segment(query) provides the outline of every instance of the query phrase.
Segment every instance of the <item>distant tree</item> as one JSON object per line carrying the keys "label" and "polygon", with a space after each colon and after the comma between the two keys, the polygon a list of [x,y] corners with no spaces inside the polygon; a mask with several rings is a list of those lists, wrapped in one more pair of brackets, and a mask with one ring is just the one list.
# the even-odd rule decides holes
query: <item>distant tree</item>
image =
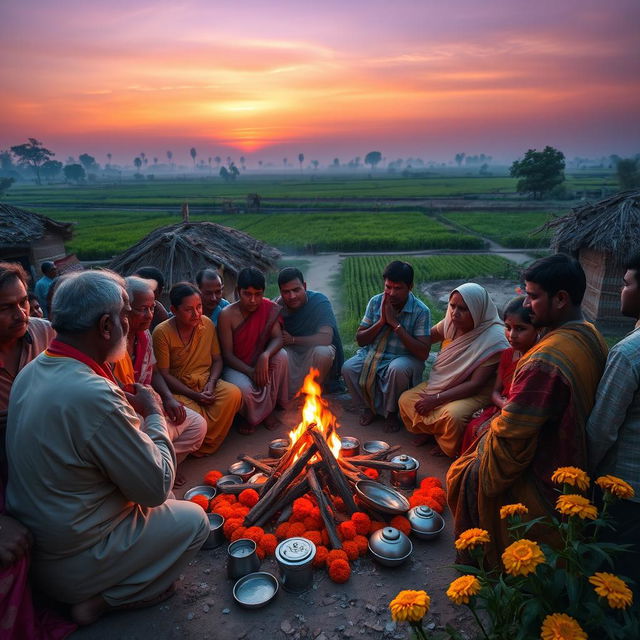
{"label": "distant tree", "polygon": [[231,177],[232,180],[235,180],[240,174],[240,172],[234,163],[232,162],[229,168],[229,173]]}
{"label": "distant tree", "polygon": [[285,156],[285,158],[283,158],[283,164],[286,168],[288,165],[288,160]]}
{"label": "distant tree", "polygon": [[190,157],[191,155],[195,168],[196,162],[196,160],[197,152],[194,146],[190,150]]}
{"label": "distant tree", "polygon": [[60,174],[63,168],[63,163],[58,161],[52,160],[47,160],[41,167],[41,173],[44,178],[50,180],[55,179],[56,176]]}
{"label": "distant tree", "polygon": [[246,160],[244,156],[241,156],[239,159],[240,164],[243,171],[247,168],[245,166],[246,164]]}
{"label": "distant tree", "polygon": [[544,150],[540,152],[532,148],[527,151],[523,159],[515,161],[510,168],[510,176],[520,178],[517,184],[517,193],[531,193],[535,199],[540,199],[564,182],[565,157],[562,152],[550,146],[546,146]]}
{"label": "distant tree", "polygon": [[158,164],[158,159],[159,158],[155,157],[153,159],[153,164],[156,165]]}
{"label": "distant tree", "polygon": [[298,155],[298,159],[300,167],[300,168],[301,173],[303,169],[302,167],[305,157],[303,153],[299,153]]}
{"label": "distant tree", "polygon": [[217,167],[220,167],[221,161],[221,157],[219,156],[215,156],[214,159],[215,162]]}
{"label": "distant tree", "polygon": [[64,174],[67,181],[73,182],[77,183],[85,179],[86,174],[84,169],[81,164],[69,164],[64,167]]}
{"label": "distant tree", "polygon": [[166,153],[167,158],[170,164],[172,164],[173,152],[170,150],[169,149]]}
{"label": "distant tree", "polygon": [[640,178],[639,163],[637,159],[631,158],[621,159],[617,160],[616,169],[617,177],[619,184],[621,190],[633,189],[640,186]]}
{"label": "distant tree", "polygon": [[40,168],[42,164],[51,158],[55,153],[43,147],[41,142],[34,138],[28,138],[28,142],[20,145],[12,146],[11,151],[18,160],[18,163],[23,166],[32,168],[35,171],[37,184],[41,184],[40,173]]}
{"label": "distant tree", "polygon": [[222,179],[226,182],[230,181],[231,179],[231,175],[228,169],[224,166],[223,165],[220,169],[219,174]]}
{"label": "distant tree", "polygon": [[459,153],[455,153],[455,160],[456,164],[460,167],[461,166],[466,154],[463,152]]}
{"label": "distant tree", "polygon": [[142,160],[140,157],[136,157],[134,160],[134,165],[139,172],[142,165]]}
{"label": "distant tree", "polygon": [[106,154],[108,161],[107,167],[111,168],[110,167],[112,158],[112,154],[110,152]]}
{"label": "distant tree", "polygon": [[14,166],[11,154],[9,151],[5,150],[0,152],[0,171],[5,172],[9,172],[14,170]]}
{"label": "distant tree", "polygon": [[142,161],[145,165],[147,160],[146,154],[145,152],[141,152],[139,155],[142,160]]}
{"label": "distant tree", "polygon": [[314,168],[314,170],[318,170],[317,169],[319,165],[319,161],[318,160],[315,160],[311,161],[311,163]]}
{"label": "distant tree", "polygon": [[79,156],[79,161],[87,173],[88,172],[97,169],[97,165],[94,157],[88,154],[84,153]]}
{"label": "distant tree", "polygon": [[332,165],[335,169],[336,168],[340,166],[340,161],[337,157],[333,159]]}
{"label": "distant tree", "polygon": [[372,151],[367,153],[363,162],[367,165],[371,165],[372,171],[376,166],[382,159],[381,152],[377,151]]}
{"label": "distant tree", "polygon": [[3,177],[1,178],[0,179],[0,196],[1,198],[4,194],[16,180],[12,177]]}

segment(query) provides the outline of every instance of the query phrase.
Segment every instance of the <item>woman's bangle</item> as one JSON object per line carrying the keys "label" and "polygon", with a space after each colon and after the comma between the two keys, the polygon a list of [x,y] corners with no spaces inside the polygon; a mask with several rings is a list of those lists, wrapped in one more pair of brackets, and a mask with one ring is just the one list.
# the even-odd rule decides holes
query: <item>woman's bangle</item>
{"label": "woman's bangle", "polygon": [[398,323],[394,329],[393,329],[396,334],[397,332],[401,327],[402,326],[401,323]]}

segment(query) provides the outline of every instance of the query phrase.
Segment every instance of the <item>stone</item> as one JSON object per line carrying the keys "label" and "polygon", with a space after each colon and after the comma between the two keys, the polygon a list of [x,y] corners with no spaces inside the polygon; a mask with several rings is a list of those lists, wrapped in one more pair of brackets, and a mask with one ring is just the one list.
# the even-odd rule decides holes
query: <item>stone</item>
{"label": "stone", "polygon": [[286,620],[283,620],[280,626],[281,631],[287,635],[290,635],[295,632],[295,628],[294,628],[291,623],[288,619],[284,619]]}
{"label": "stone", "polygon": [[226,615],[230,613],[230,609],[228,608],[224,608],[222,611],[222,613]]}

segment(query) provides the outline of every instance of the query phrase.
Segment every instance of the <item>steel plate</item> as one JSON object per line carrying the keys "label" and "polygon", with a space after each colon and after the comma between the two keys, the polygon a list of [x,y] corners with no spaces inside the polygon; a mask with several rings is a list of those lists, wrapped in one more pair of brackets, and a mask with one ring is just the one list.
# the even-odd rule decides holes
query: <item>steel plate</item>
{"label": "steel plate", "polygon": [[235,600],[242,606],[246,608],[258,608],[266,605],[275,597],[278,591],[278,581],[275,576],[267,572],[255,572],[247,575],[239,579],[236,583],[233,589],[233,595]]}
{"label": "steel plate", "polygon": [[372,481],[358,481],[355,486],[359,498],[366,504],[375,510],[390,514],[402,514],[410,509],[410,505],[406,498],[397,491],[380,483]]}

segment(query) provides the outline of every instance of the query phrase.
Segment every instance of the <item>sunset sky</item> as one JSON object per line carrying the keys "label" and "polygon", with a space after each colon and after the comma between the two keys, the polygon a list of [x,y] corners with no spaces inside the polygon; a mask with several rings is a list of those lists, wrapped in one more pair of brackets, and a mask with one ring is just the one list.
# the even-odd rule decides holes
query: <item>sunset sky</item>
{"label": "sunset sky", "polygon": [[221,2],[217,0],[14,0],[0,3],[1,98],[0,150],[36,136],[61,159],[87,151],[103,164],[109,151],[115,161],[129,164],[140,151],[166,162],[166,150],[173,150],[174,162],[190,163],[189,148],[195,146],[200,158],[218,155],[279,162],[286,156],[295,164],[299,152],[325,163],[338,156],[342,163],[376,149],[388,159],[412,155],[427,160],[450,161],[456,152],[484,153],[506,162],[548,143],[561,149],[569,157],[640,153],[640,0],[452,0],[366,0],[248,0]]}

